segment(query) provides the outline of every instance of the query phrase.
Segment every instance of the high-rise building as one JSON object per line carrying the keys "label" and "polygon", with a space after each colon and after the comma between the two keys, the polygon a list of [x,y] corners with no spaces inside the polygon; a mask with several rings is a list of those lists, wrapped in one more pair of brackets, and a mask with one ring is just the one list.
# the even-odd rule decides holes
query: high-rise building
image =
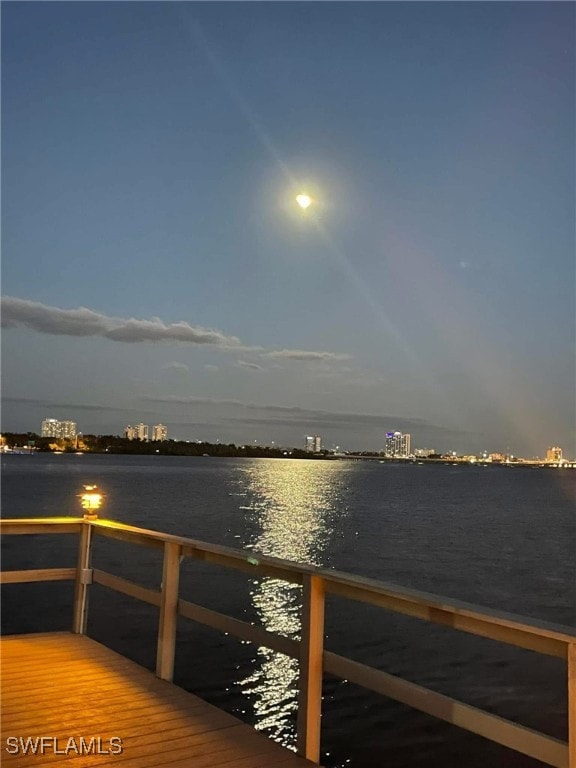
{"label": "high-rise building", "polygon": [[408,458],[410,454],[410,434],[405,434],[398,431],[386,433],[385,450],[385,456],[392,458]]}
{"label": "high-rise building", "polygon": [[563,459],[563,449],[557,446],[548,447],[546,455],[546,460],[550,462],[561,462]]}
{"label": "high-rise building", "polygon": [[305,451],[315,453],[320,453],[322,449],[322,441],[320,436],[317,435],[313,436],[306,436]]}
{"label": "high-rise building", "polygon": [[153,425],[152,432],[152,441],[167,441],[167,427],[161,424]]}
{"label": "high-rise building", "polygon": [[125,437],[130,440],[135,440],[148,441],[149,430],[149,426],[141,423],[134,426],[128,425],[124,431]]}
{"label": "high-rise building", "polygon": [[57,433],[59,429],[59,421],[52,418],[47,418],[42,423],[41,433],[42,437],[57,437]]}
{"label": "high-rise building", "polygon": [[76,436],[76,422],[66,420],[62,421],[56,419],[50,418],[44,420],[42,423],[42,437],[51,437],[61,439],[74,439]]}

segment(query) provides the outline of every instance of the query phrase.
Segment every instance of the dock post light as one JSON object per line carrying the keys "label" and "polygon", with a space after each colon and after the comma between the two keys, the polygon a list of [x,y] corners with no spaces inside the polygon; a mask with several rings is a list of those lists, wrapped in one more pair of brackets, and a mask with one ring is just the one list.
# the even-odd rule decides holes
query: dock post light
{"label": "dock post light", "polygon": [[83,485],[84,491],[79,496],[81,505],[84,512],[84,519],[89,520],[96,520],[98,517],[98,511],[103,502],[103,494],[101,493],[96,485]]}

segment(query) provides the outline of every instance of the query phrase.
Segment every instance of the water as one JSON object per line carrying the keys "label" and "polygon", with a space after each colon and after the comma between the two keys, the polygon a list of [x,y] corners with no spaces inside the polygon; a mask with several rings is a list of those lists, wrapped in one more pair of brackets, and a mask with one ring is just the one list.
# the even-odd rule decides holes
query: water
{"label": "water", "polygon": [[[84,483],[95,482],[106,491],[106,516],[119,521],[358,574],[553,622],[576,627],[576,556],[575,473],[561,470],[308,461],[69,455],[6,456],[3,460],[3,517],[78,515],[77,494]],[[564,662],[344,600],[328,598],[325,647],[559,738],[567,738],[565,666]],[[324,687],[322,761],[327,766],[361,768],[535,766],[539,763],[350,684],[326,676]],[[297,668],[295,660],[255,647],[185,620],[179,621],[175,681],[265,731],[285,745],[294,745]],[[182,597],[290,636],[299,635],[299,587],[187,560],[182,567]],[[95,585],[91,595],[89,635],[152,669],[155,661],[156,609]],[[70,628],[72,588],[61,584],[6,586],[3,595],[3,632],[45,631]],[[98,538],[94,550],[94,566],[158,589],[161,577],[160,554],[119,542]],[[6,537],[2,568],[74,566],[74,537]]]}

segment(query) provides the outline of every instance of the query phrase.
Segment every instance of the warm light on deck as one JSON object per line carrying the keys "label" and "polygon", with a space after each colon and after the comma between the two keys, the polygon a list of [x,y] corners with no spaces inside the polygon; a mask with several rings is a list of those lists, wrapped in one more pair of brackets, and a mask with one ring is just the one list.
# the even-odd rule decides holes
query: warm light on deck
{"label": "warm light on deck", "polygon": [[97,517],[97,511],[102,506],[103,500],[103,494],[98,489],[97,485],[84,485],[84,492],[79,495],[81,505],[85,513],[83,517]]}

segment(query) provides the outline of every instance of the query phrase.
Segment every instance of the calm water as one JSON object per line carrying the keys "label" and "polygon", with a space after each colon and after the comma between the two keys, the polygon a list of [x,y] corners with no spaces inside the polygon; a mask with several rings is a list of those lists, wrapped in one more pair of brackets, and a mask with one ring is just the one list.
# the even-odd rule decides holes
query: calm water
{"label": "calm water", "polygon": [[[125,522],[366,576],[576,627],[576,556],[575,471],[310,461],[56,455],[3,457],[3,517],[78,515],[77,495],[83,483],[96,482],[107,494],[105,516]],[[566,739],[565,663],[344,600],[328,599],[326,648],[388,671],[559,738]],[[540,764],[345,682],[325,678],[322,758],[325,765],[358,768],[536,766]],[[179,624],[175,681],[264,730],[286,745],[294,744],[297,662],[183,620]],[[182,566],[183,597],[290,636],[299,634],[299,588],[270,579],[258,579],[188,560]],[[151,668],[155,660],[156,610],[97,586],[92,588],[88,634]],[[70,628],[72,588],[61,584],[7,586],[3,593],[3,633]],[[76,545],[65,537],[32,536],[5,540],[3,568],[74,566]],[[93,565],[157,588],[162,574],[159,555],[123,543],[96,540]]]}

